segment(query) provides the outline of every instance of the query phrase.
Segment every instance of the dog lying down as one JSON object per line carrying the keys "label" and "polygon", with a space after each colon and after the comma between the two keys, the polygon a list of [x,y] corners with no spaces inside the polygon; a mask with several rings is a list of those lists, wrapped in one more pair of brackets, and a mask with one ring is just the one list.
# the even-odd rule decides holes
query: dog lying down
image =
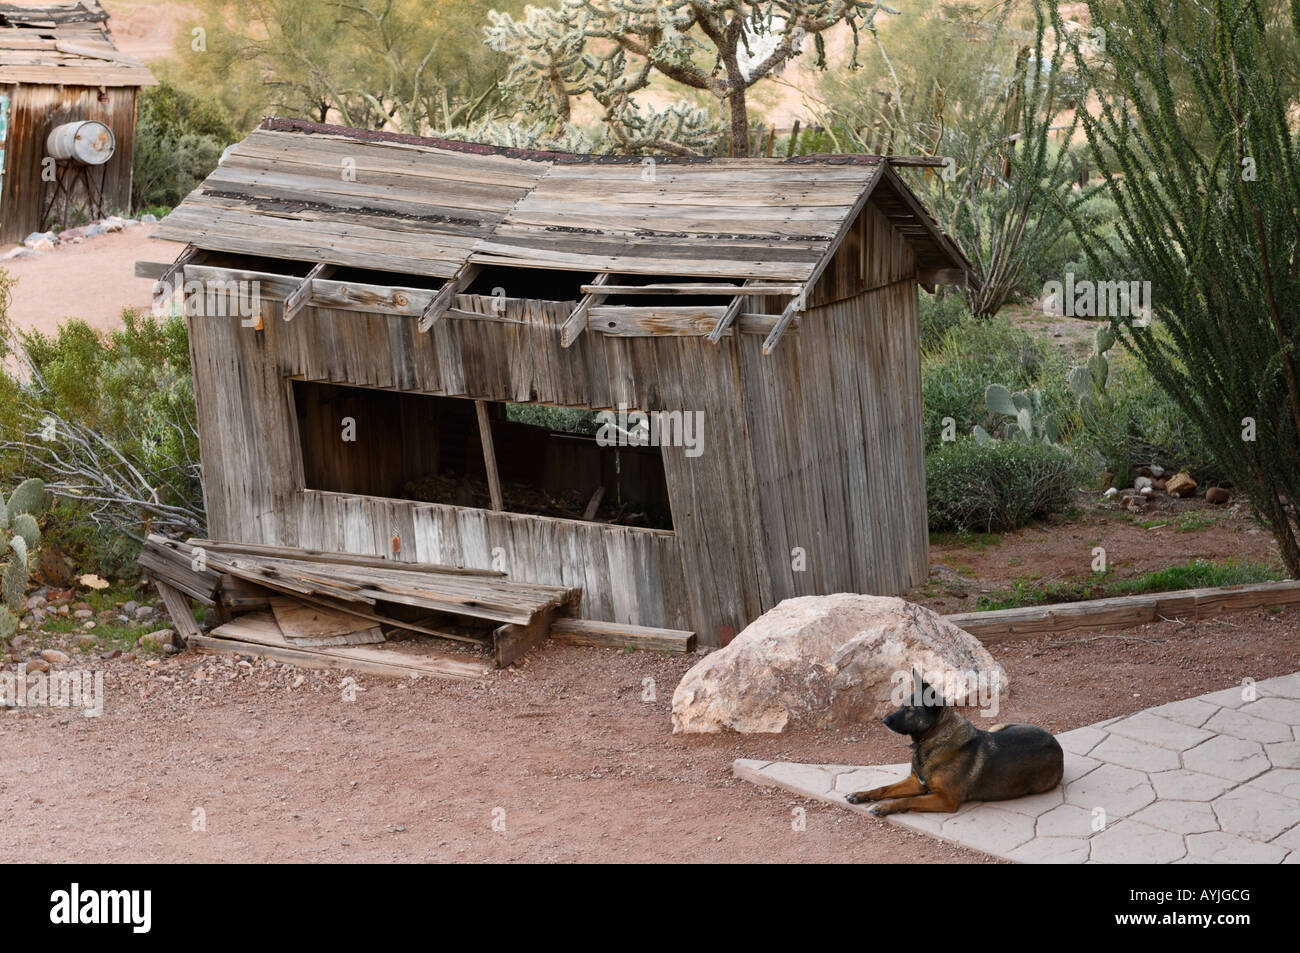
{"label": "dog lying down", "polygon": [[945,702],[943,698],[914,671],[912,695],[907,704],[882,720],[894,732],[911,736],[913,753],[910,777],[894,784],[849,794],[845,800],[854,804],[875,802],[869,812],[880,816],[903,812],[953,812],[964,802],[1005,800],[1049,791],[1061,782],[1063,771],[1063,751],[1056,739],[1044,729],[1029,725],[996,725],[986,731],[977,728]]}

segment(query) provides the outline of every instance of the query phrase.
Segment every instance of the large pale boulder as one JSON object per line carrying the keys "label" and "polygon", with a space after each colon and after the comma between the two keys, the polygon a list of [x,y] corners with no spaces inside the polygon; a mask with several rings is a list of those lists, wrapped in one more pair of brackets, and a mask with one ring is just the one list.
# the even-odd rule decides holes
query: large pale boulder
{"label": "large pale boulder", "polygon": [[929,609],[901,599],[844,593],[787,599],[746,627],[728,646],[707,656],[688,671],[674,692],[672,707],[674,733],[733,731],[748,733],[855,726],[890,712],[910,687],[912,670],[917,667],[952,704],[991,707],[1007,690],[1006,674],[978,640]]}

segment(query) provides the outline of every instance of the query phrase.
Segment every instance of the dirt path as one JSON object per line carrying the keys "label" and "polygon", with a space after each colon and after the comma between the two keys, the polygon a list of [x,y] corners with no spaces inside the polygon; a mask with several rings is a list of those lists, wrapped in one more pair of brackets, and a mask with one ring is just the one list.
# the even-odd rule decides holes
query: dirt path
{"label": "dirt path", "polygon": [[120,232],[88,238],[79,244],[61,245],[53,251],[5,262],[2,267],[18,280],[13,290],[9,313],[18,326],[52,333],[68,318],[79,317],[97,329],[108,330],[121,326],[121,309],[132,306],[147,310],[151,306],[152,280],[133,277],[135,262],[141,260],[168,262],[177,256],[183,246],[177,243],[149,238],[155,225],[137,225]]}
{"label": "dirt path", "polygon": [[[107,671],[105,714],[99,719],[37,709],[0,713],[0,853],[17,861],[944,861],[983,861],[984,857],[879,822],[732,780],[729,765],[737,757],[834,763],[890,763],[906,758],[904,743],[877,724],[864,726],[856,741],[846,732],[680,738],[670,735],[668,713],[673,687],[692,660],[552,646],[532,655],[524,667],[477,682],[356,677],[363,689],[352,703],[341,700],[340,673],[302,673],[287,667],[186,653],[150,669],[136,661],[81,661]],[[1036,722],[1058,732],[1193,694],[1300,669],[1300,614],[1257,611],[1194,624],[1159,623],[1100,638],[1091,632],[991,647],[1011,678],[1014,693],[997,719]],[[656,701],[641,701],[646,677],[655,679]],[[795,807],[806,810],[806,831],[792,829]],[[207,831],[191,830],[195,807],[205,813]],[[492,830],[494,808],[504,808],[505,831]]]}

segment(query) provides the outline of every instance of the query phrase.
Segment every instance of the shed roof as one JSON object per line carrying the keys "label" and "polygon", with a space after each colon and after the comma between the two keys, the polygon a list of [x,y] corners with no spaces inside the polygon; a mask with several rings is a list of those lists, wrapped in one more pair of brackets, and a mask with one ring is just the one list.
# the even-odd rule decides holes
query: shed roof
{"label": "shed roof", "polygon": [[108,26],[108,14],[97,0],[49,0],[36,5],[0,3],[0,83],[97,86],[139,86],[156,85],[156,80],[145,64],[116,50]]}
{"label": "shed roof", "polygon": [[472,143],[356,130],[296,120],[270,119],[228,151],[220,166],[161,223],[154,236],[187,242],[202,249],[448,278],[470,264],[565,269],[609,273],[809,282],[814,279],[867,199],[884,204],[914,248],[922,268],[966,270],[969,265],[883,158],[872,156],[818,156],[789,159],[679,159],[590,156],[501,148]]}

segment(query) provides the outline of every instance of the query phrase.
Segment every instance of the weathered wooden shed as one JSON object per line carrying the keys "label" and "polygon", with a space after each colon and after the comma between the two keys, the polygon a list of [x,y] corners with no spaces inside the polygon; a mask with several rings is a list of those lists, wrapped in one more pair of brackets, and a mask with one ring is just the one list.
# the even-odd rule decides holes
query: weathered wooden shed
{"label": "weathered wooden shed", "polygon": [[47,135],[57,125],[80,120],[98,120],[110,129],[117,145],[114,154],[102,167],[91,170],[91,185],[102,192],[104,208],[126,212],[130,205],[138,88],[157,84],[148,67],[116,50],[108,26],[108,16],[97,0],[47,0],[33,5],[0,3],[0,149],[4,150],[0,186],[0,242],[20,241],[42,227],[42,214],[57,184],[43,174]]}
{"label": "weathered wooden shed", "polygon": [[[964,282],[969,265],[885,159],[867,155],[764,159],[654,160],[537,153],[271,118],[231,150],[218,168],[154,232],[189,246],[173,266],[140,263],[139,274],[185,279],[210,537],[241,542],[303,547],[507,571],[513,580],[583,588],[580,616],[607,622],[695,631],[704,645],[718,645],[785,597],[846,591],[894,594],[927,578],[927,526],[917,316],[917,284]],[[536,426],[536,406],[662,414],[659,446],[616,446],[574,428]],[[550,504],[567,496],[587,505],[557,514]],[[673,423],[697,425],[693,445]]]}

